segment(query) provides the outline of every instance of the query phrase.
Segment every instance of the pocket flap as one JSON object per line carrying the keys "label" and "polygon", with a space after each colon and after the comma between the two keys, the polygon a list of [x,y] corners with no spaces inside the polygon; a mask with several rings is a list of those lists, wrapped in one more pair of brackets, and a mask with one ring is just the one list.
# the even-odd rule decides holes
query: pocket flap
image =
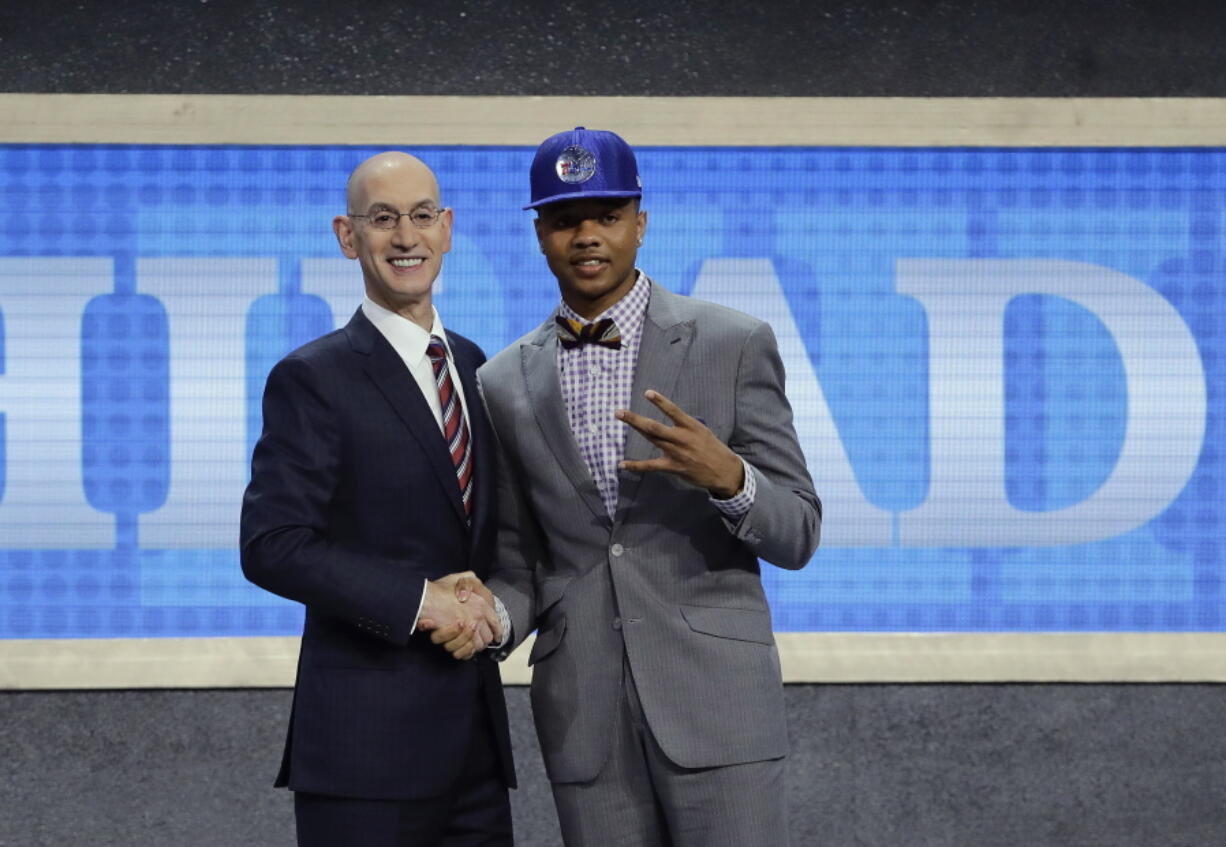
{"label": "pocket flap", "polygon": [[538,618],[562,598],[572,577],[568,576],[561,577],[551,577],[543,580],[535,586],[535,613]]}
{"label": "pocket flap", "polygon": [[537,633],[528,660],[528,665],[531,666],[550,655],[559,645],[566,628],[566,617],[560,617],[546,631]]}
{"label": "pocket flap", "polygon": [[714,607],[683,605],[679,609],[692,630],[719,637],[768,644],[774,643],[770,614],[766,611],[723,607]]}

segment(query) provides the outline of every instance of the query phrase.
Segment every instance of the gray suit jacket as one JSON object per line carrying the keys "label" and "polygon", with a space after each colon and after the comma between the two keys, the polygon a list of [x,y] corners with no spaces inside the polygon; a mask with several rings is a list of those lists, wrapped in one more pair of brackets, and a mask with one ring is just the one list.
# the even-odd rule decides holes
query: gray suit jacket
{"label": "gray suit jacket", "polygon": [[[642,396],[652,387],[700,419],[753,467],[758,491],[751,511],[735,526],[724,518],[700,490],[671,475],[620,472],[618,510],[611,521],[570,430],[562,399],[552,319],[507,348],[479,370],[482,390],[499,447],[499,528],[496,567],[487,584],[506,604],[514,626],[513,647],[535,628],[539,630],[529,661],[535,667],[531,693],[538,735],[550,779],[558,783],[594,779],[607,759],[614,716],[622,690],[623,654],[629,662],[649,726],[668,757],[683,767],[719,766],[784,756],[788,747],[779,661],[759,572],[759,558],[789,570],[805,566],[819,542],[821,509],[796,438],[775,339],[769,325],[736,311],[671,293],[653,284],[640,344],[631,410],[666,422],[666,417]],[[649,459],[659,451],[631,429],[625,447],[626,459]]]}

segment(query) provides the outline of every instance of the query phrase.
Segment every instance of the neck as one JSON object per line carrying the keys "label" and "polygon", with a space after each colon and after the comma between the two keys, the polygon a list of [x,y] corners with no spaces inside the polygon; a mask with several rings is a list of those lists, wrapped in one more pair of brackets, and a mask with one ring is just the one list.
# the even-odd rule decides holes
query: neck
{"label": "neck", "polygon": [[635,269],[624,282],[615,289],[595,299],[587,299],[579,297],[573,292],[562,292],[562,300],[567,306],[586,321],[591,321],[606,311],[622,299],[633,289],[638,277],[638,273]]}
{"label": "neck", "polygon": [[429,333],[433,328],[433,310],[430,304],[426,304],[425,308],[413,309],[402,309],[397,311],[397,313],[416,324]]}
{"label": "neck", "polygon": [[371,300],[386,309],[418,325],[428,333],[432,330],[434,323],[434,314],[431,297],[427,296],[420,300],[397,303],[387,302],[378,296],[371,296]]}

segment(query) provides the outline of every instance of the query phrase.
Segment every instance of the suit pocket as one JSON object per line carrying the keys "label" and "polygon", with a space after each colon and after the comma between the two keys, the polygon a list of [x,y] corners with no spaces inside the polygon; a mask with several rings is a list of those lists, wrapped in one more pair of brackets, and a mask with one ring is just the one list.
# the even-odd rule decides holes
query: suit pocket
{"label": "suit pocket", "polygon": [[549,628],[542,632],[538,632],[528,659],[528,665],[531,666],[544,659],[554,652],[559,645],[566,629],[566,617],[559,617]]}
{"label": "suit pocket", "polygon": [[764,611],[734,608],[681,605],[680,610],[687,623],[693,631],[718,637],[759,643],[769,645],[774,643],[773,633],[769,611]]}
{"label": "suit pocket", "polygon": [[572,577],[568,576],[550,577],[539,582],[535,588],[535,614],[538,619],[561,600]]}

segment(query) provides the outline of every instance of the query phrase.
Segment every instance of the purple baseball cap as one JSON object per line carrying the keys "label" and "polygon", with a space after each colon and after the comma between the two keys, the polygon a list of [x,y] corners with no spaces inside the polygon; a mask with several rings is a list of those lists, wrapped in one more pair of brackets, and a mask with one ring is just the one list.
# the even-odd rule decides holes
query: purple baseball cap
{"label": "purple baseball cap", "polygon": [[642,191],[634,152],[622,138],[613,132],[576,127],[573,131],[566,131],[551,136],[538,147],[530,172],[531,202],[522,208],[531,209],[554,202],[591,197],[641,197]]}

